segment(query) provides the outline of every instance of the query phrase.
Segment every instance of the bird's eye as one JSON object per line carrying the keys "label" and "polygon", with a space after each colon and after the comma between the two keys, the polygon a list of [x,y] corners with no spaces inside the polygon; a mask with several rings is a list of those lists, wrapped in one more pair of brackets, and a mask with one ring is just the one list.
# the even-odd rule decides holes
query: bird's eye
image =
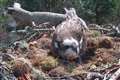
{"label": "bird's eye", "polygon": [[65,44],[64,49],[67,49],[71,47],[67,45],[66,45]]}

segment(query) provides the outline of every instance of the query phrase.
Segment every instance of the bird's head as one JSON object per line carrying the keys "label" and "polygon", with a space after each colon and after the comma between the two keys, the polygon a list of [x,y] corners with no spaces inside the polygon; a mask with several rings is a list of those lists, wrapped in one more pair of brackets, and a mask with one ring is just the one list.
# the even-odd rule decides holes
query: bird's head
{"label": "bird's head", "polygon": [[82,38],[79,40],[76,39],[72,37],[64,39],[62,41],[58,40],[57,39],[52,42],[53,48],[56,54],[57,54],[61,57],[69,60],[73,60],[79,57],[80,53],[80,48],[81,50],[83,43],[82,45],[83,41],[83,38]]}
{"label": "bird's head", "polygon": [[70,19],[74,17],[78,17],[76,12],[75,8],[70,8],[69,10],[66,8],[64,8],[64,9],[66,13],[67,14],[65,14],[67,19]]}

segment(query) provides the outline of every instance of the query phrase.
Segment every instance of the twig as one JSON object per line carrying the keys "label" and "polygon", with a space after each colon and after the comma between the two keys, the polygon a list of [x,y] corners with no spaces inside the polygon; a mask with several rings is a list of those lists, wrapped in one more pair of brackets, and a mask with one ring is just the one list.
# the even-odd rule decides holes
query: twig
{"label": "twig", "polygon": [[94,78],[98,78],[103,79],[104,77],[105,76],[97,72],[89,72],[87,75],[87,80],[93,80]]}
{"label": "twig", "polygon": [[56,30],[52,28],[48,28],[46,29],[33,29],[33,31],[43,31],[41,32],[46,31],[52,31]]}
{"label": "twig", "polygon": [[[105,71],[106,72],[104,76],[104,79],[103,80],[106,80],[110,78],[110,73],[113,73],[115,71],[120,68],[120,67],[119,65],[114,65],[110,67],[105,69],[105,70],[109,70],[109,71]],[[113,68],[114,67],[114,68]],[[112,68],[112,69],[111,68]],[[110,70],[109,69],[110,69]]]}
{"label": "twig", "polygon": [[111,77],[109,80],[117,80],[120,76],[120,67]]}
{"label": "twig", "polygon": [[98,30],[109,31],[107,32],[111,31],[111,29],[101,28],[90,28],[90,30]]}
{"label": "twig", "polygon": [[35,33],[33,34],[25,40],[28,42],[38,34],[39,33]]}

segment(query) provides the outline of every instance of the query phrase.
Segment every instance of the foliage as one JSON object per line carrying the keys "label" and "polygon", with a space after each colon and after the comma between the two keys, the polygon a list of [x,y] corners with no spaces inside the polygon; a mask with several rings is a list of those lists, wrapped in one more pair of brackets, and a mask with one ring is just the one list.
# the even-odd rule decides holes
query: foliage
{"label": "foliage", "polygon": [[93,31],[92,37],[97,37],[101,35],[101,33],[97,31]]}
{"label": "foliage", "polygon": [[[120,6],[119,7],[118,0],[100,0],[102,1],[94,0],[30,0],[32,1],[26,0],[22,0],[19,2],[23,3],[23,7],[24,7],[29,10],[34,11],[40,10],[43,11],[47,11],[60,12],[60,13],[64,11],[63,8],[65,7],[69,8],[70,7],[75,7],[79,16],[90,22],[95,22],[99,24],[105,23],[110,21],[112,19],[110,18],[114,18],[112,16],[115,14],[115,9],[117,14],[118,12],[118,10]],[[111,16],[111,17],[107,17],[110,16]]]}
{"label": "foliage", "polygon": [[[120,10],[120,1],[118,0],[99,0],[101,1],[97,0],[17,0],[17,2],[21,3],[22,7],[25,9],[32,11],[50,11],[55,12],[64,13],[64,9],[62,8],[67,7],[67,8],[71,7],[74,7],[77,11],[77,13],[80,17],[89,22],[101,24],[105,23],[109,23],[110,22],[114,20],[112,19],[118,20],[119,22]],[[0,0],[0,4],[1,6],[5,6],[14,2],[16,0]]]}
{"label": "foliage", "polygon": [[8,1],[9,0],[0,0],[0,7],[4,6],[4,4],[5,6]]}

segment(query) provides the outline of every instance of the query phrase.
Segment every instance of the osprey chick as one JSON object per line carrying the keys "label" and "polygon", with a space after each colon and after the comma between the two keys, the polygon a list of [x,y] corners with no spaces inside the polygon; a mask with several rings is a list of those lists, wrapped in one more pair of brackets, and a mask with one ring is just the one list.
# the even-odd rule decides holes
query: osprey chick
{"label": "osprey chick", "polygon": [[59,56],[60,57],[64,59],[71,60],[75,60],[79,59],[78,60],[82,58],[80,56],[85,52],[86,46],[86,38],[84,34],[85,33],[85,29],[87,29],[86,23],[80,18],[78,17],[74,8],[72,8],[69,10],[65,9],[66,13],[66,20],[59,25],[57,27],[54,33],[53,32],[52,46],[52,50],[54,54]]}

